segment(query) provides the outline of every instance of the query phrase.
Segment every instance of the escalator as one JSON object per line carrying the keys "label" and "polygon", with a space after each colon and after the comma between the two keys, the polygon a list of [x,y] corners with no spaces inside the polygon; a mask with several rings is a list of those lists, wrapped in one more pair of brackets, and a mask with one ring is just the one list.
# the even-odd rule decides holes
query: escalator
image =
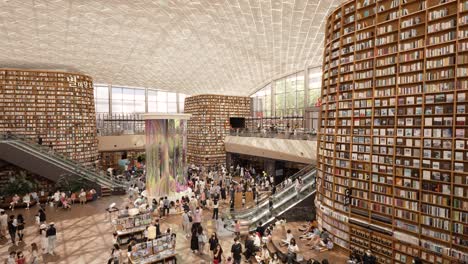
{"label": "escalator", "polygon": [[99,171],[91,166],[85,166],[58,153],[50,151],[47,147],[32,142],[25,138],[9,134],[5,135],[0,135],[0,160],[24,169],[55,182],[59,181],[62,177],[79,177],[89,182],[100,194],[101,188],[113,190],[123,189],[127,187],[127,183],[109,176],[103,171]]}
{"label": "escalator", "polygon": [[[226,228],[232,232],[234,228],[233,225],[235,220],[239,220],[241,225],[244,230],[254,230],[258,223],[262,222],[263,225],[269,223],[306,199],[316,193],[316,171],[315,166],[310,165],[300,171],[292,176],[293,184],[286,187],[271,196],[273,202],[273,206],[270,211],[269,204],[269,200],[267,199],[261,202],[254,207],[245,209],[240,211],[226,211],[222,214],[225,220]],[[294,183],[296,178],[301,177],[303,183],[299,194],[296,192]]]}

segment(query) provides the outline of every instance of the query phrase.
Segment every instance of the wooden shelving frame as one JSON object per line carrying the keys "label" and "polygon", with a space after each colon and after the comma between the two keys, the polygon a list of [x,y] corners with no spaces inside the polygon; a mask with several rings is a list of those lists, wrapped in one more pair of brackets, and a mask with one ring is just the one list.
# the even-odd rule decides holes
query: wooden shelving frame
{"label": "wooden shelving frame", "polygon": [[42,137],[44,146],[52,145],[54,151],[64,154],[77,161],[89,164],[95,163],[98,158],[95,113],[93,89],[93,81],[91,77],[82,74],[56,71],[28,70],[18,69],[0,69],[0,132],[4,133],[9,132],[36,140],[38,136]]}
{"label": "wooden shelving frame", "polygon": [[247,118],[251,116],[251,97],[212,95],[198,95],[186,98],[184,112],[192,115],[188,122],[187,131],[187,138],[188,146],[187,150],[188,156],[188,163],[191,164],[210,166],[226,163],[226,153],[224,145],[224,138],[229,135],[230,125],[230,117],[243,117]]}
{"label": "wooden shelving frame", "polygon": [[362,251],[371,248],[380,263],[410,263],[415,255],[421,257],[425,263],[468,263],[468,90],[468,0],[356,0],[343,3],[327,17],[323,66],[322,99],[320,118],[318,161],[318,203],[322,209],[318,214],[322,226],[330,228],[336,244],[348,249]]}

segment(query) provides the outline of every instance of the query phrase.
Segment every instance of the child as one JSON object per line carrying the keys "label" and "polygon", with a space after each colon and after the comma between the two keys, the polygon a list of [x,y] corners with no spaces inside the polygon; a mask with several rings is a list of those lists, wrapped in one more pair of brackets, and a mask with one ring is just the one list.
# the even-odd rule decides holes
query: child
{"label": "child", "polygon": [[17,252],[13,251],[12,252],[11,251],[7,260],[6,264],[16,264],[16,253]]}
{"label": "child", "polygon": [[226,263],[224,264],[233,264],[233,260],[232,257],[228,257]]}
{"label": "child", "polygon": [[17,252],[17,256],[16,263],[19,264],[26,264],[26,260],[22,252],[23,251],[19,251]]}

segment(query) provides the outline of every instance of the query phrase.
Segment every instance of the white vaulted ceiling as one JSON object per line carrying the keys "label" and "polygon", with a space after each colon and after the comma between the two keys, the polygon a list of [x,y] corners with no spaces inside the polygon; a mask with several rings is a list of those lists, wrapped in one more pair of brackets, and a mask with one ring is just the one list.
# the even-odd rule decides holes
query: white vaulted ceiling
{"label": "white vaulted ceiling", "polygon": [[91,75],[97,83],[160,88],[188,94],[211,93],[237,95],[249,95],[263,84],[278,76],[321,64],[322,60],[325,19],[330,10],[340,4],[343,0],[0,0],[0,67],[54,69],[77,71]]}

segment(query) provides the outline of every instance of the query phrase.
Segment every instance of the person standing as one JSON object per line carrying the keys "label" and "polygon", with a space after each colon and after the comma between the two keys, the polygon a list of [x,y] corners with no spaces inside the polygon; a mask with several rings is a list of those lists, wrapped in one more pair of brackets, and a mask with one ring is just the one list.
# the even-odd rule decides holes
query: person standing
{"label": "person standing", "polygon": [[204,247],[205,245],[208,241],[206,236],[201,225],[200,227],[199,225],[198,230],[198,235],[198,250],[201,255],[204,254]]}
{"label": "person standing", "polygon": [[16,264],[26,264],[26,259],[23,253],[21,252],[23,251],[18,251],[17,254]]}
{"label": "person standing", "polygon": [[56,229],[53,222],[51,223],[50,223],[49,227],[46,232],[47,241],[48,243],[47,253],[54,255],[54,252],[56,240]]}
{"label": "person standing", "polygon": [[213,264],[220,264],[222,260],[223,256],[223,251],[220,244],[217,244],[215,250],[213,252]]}
{"label": "person standing", "polygon": [[19,240],[20,243],[21,241],[22,243],[24,234],[23,232],[25,223],[22,214],[19,214],[17,217],[17,232]]}
{"label": "person standing", "polygon": [[6,262],[6,264],[16,264],[16,251],[11,251],[9,254],[9,256]]}
{"label": "person standing", "polygon": [[0,236],[4,237],[6,238],[8,227],[8,216],[3,209],[0,209],[1,210],[0,215]]}
{"label": "person standing", "polygon": [[199,248],[198,247],[198,238],[197,229],[193,228],[192,231],[191,239],[190,243],[190,247],[193,253],[195,253],[197,252]]}
{"label": "person standing", "polygon": [[169,215],[169,212],[170,202],[167,197],[167,195],[164,199],[163,205],[164,207],[164,211],[163,216],[167,215],[165,214]]}
{"label": "person standing", "polygon": [[8,230],[11,240],[14,245],[16,245],[16,239],[15,241],[17,229],[17,220],[16,220],[14,215],[11,215],[8,222]]}
{"label": "person standing", "polygon": [[219,206],[218,201],[216,198],[213,202],[213,214],[212,219],[214,219],[218,220],[219,208],[218,208]]}
{"label": "person standing", "polygon": [[294,238],[292,238],[288,246],[287,263],[290,264],[294,263],[296,259],[297,255],[297,254],[299,251],[299,249]]}
{"label": "person standing", "polygon": [[40,225],[40,229],[39,231],[41,239],[41,243],[42,253],[46,253],[47,251],[48,245],[47,230],[47,226],[46,224],[42,224]]}
{"label": "person standing", "polygon": [[46,219],[46,215],[43,209],[41,207],[38,212],[39,214],[39,220],[40,224],[41,224],[45,223]]}
{"label": "person standing", "polygon": [[202,210],[198,207],[197,207],[193,215],[193,227],[191,228],[199,228],[197,227],[201,226],[202,214]]}
{"label": "person standing", "polygon": [[190,219],[189,212],[186,210],[185,210],[182,216],[182,226],[184,231],[185,231],[187,237],[190,233]]}
{"label": "person standing", "polygon": [[209,244],[210,250],[213,256],[215,255],[215,251],[219,242],[218,238],[216,233],[213,233],[209,240]]}
{"label": "person standing", "polygon": [[32,243],[31,246],[31,259],[30,264],[39,264],[39,257],[38,248],[36,243]]}
{"label": "person standing", "polygon": [[234,243],[231,248],[232,258],[233,256],[233,264],[240,264],[241,262],[242,245],[240,243],[237,237],[235,238],[234,239]]}

